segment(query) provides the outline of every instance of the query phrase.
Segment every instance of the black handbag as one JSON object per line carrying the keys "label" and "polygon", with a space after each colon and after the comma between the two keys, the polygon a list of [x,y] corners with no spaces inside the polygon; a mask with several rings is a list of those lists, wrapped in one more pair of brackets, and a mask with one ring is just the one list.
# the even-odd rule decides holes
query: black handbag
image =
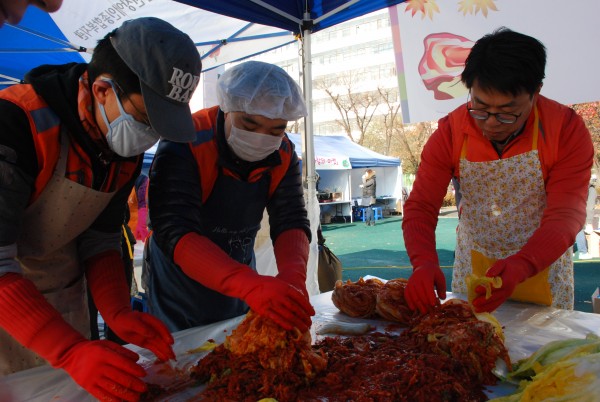
{"label": "black handbag", "polygon": [[319,249],[318,270],[318,279],[319,289],[321,293],[333,290],[335,285],[336,281],[342,279],[342,264],[338,257],[324,244],[325,240],[321,235],[319,230],[319,236],[318,245]]}

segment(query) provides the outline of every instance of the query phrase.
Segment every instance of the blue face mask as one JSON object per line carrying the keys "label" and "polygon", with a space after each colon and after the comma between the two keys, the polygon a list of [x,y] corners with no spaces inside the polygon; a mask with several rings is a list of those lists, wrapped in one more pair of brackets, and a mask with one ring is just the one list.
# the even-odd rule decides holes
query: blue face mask
{"label": "blue face mask", "polygon": [[134,119],[133,116],[125,111],[117,94],[117,90],[112,80],[107,78],[102,78],[102,80],[109,83],[115,92],[120,115],[114,121],[109,123],[104,106],[99,103],[99,106],[102,117],[108,129],[106,136],[109,148],[117,154],[123,157],[130,157],[142,154],[156,143],[160,139],[160,135],[151,127]]}

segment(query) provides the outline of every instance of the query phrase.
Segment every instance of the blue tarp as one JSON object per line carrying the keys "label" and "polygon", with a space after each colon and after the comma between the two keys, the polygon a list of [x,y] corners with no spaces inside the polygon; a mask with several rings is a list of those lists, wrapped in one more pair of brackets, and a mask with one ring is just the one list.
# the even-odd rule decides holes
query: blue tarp
{"label": "blue tarp", "polygon": [[[53,21],[49,14],[34,7],[29,7],[19,26],[31,31],[23,31],[7,25],[0,30],[0,74],[18,79],[22,79],[25,73],[41,64],[63,64],[71,62],[84,62],[84,58],[70,45],[62,32]],[[5,85],[0,85],[2,89]]]}
{"label": "blue tarp", "polygon": [[299,33],[305,10],[310,10],[310,20],[309,25],[305,27],[314,33],[318,31],[383,8],[389,7],[403,2],[405,0],[359,0],[347,8],[341,9],[339,8],[350,2],[349,0],[261,0],[267,7],[249,0],[229,0],[225,1],[205,0],[176,0],[176,1],[220,14],[253,22],[276,27],[294,32]]}
{"label": "blue tarp", "polygon": [[[340,155],[348,158],[352,168],[358,168],[400,166],[400,159],[383,155],[357,144],[345,136],[314,136],[314,142],[315,158],[326,158],[331,155]],[[301,155],[301,134],[287,134],[294,143],[297,153]]]}

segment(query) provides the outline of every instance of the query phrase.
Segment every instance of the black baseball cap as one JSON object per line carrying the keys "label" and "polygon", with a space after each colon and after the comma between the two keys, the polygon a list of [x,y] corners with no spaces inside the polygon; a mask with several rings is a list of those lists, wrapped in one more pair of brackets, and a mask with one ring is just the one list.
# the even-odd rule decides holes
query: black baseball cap
{"label": "black baseball cap", "polygon": [[126,21],[118,28],[110,39],[113,46],[119,55],[128,66],[140,79],[141,91],[151,126],[161,137],[178,142],[189,142],[195,140],[195,131],[189,106],[189,102],[199,82],[201,70],[201,61],[197,48],[189,36],[165,21],[154,17],[145,17]]}

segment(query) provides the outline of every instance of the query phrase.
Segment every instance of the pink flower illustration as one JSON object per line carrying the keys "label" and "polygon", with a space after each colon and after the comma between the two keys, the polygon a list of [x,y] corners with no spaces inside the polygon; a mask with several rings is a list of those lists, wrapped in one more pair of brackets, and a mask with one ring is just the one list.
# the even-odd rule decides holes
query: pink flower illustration
{"label": "pink flower illustration", "polygon": [[465,61],[474,42],[464,37],[449,33],[444,32],[429,34],[424,40],[424,54],[419,64],[418,71],[427,89],[434,92],[434,98],[438,100],[446,100],[460,97],[465,95],[467,90],[460,81],[460,76],[464,67]]}

